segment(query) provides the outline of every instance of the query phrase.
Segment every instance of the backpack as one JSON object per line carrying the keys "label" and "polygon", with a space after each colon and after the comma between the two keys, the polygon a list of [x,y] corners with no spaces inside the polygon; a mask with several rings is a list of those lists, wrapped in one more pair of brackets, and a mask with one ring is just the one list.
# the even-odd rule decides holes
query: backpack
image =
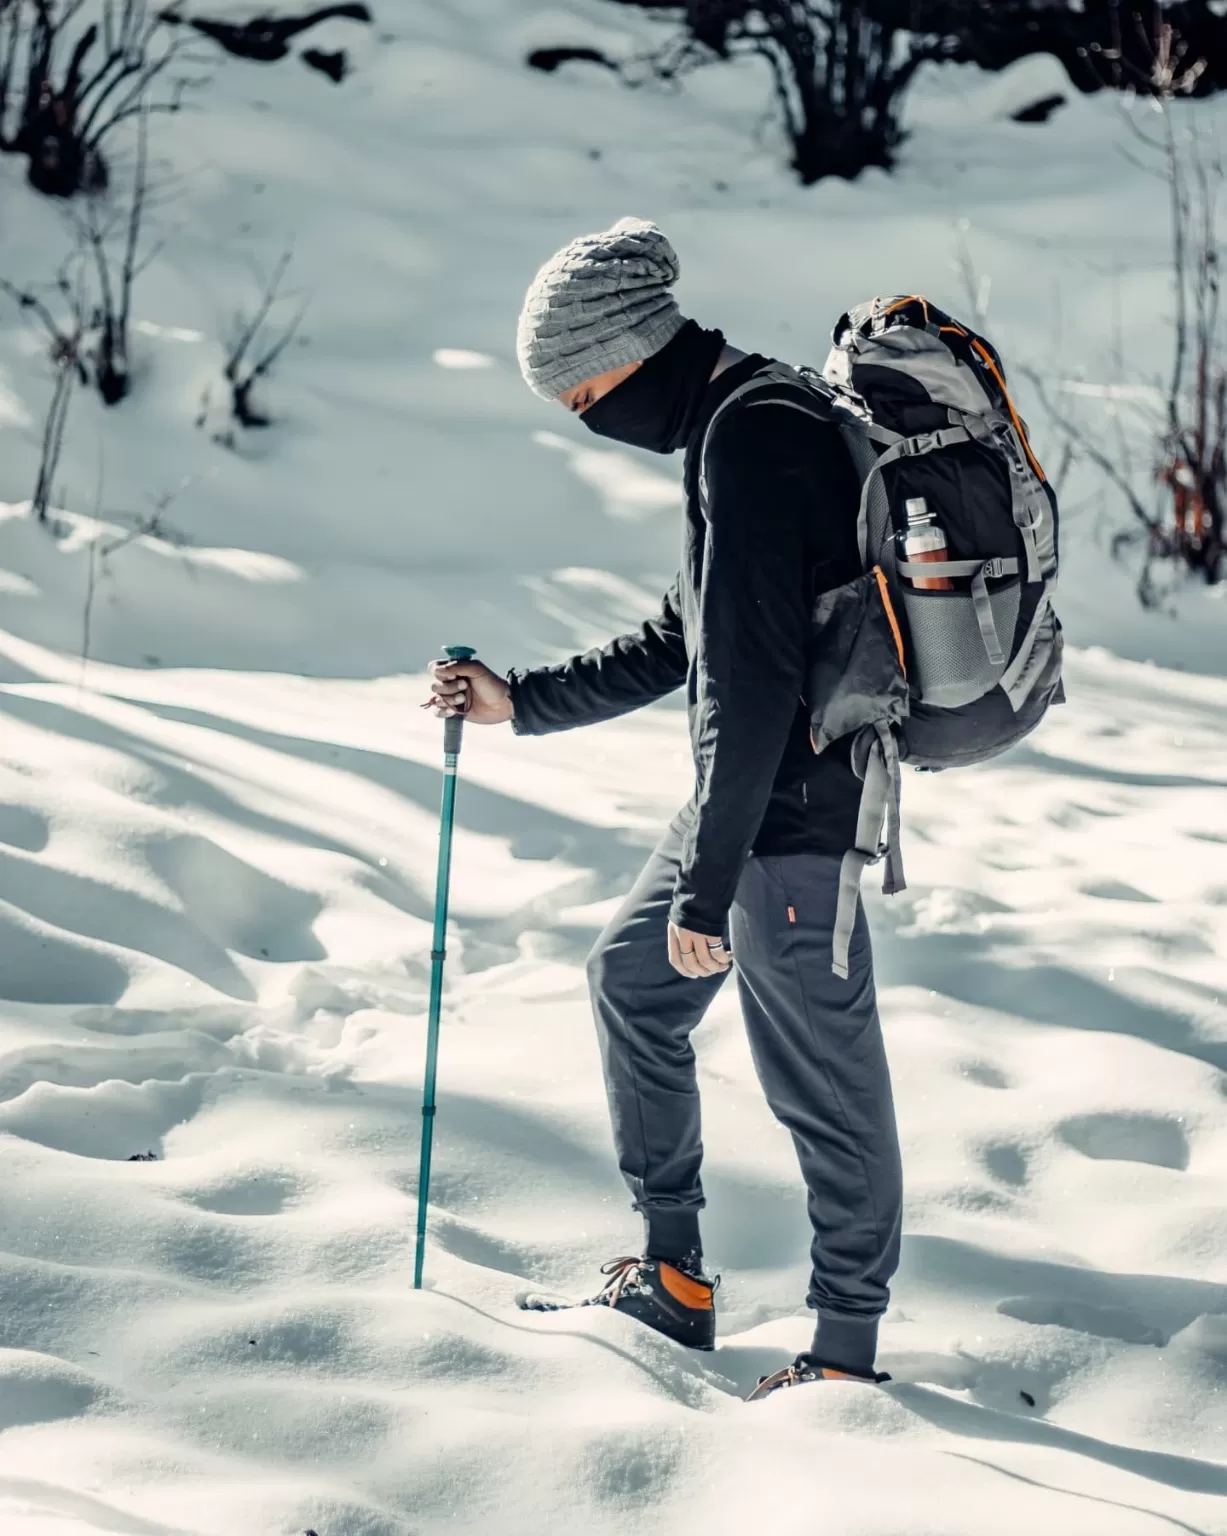
{"label": "backpack", "polygon": [[[988,341],[915,295],[872,299],[840,317],[823,371],[771,362],[729,396],[709,422],[700,459],[700,499],[707,498],[703,465],[713,426],[732,406],[785,405],[837,426],[862,480],[857,532],[863,572],[857,580],[815,597],[805,699],[815,753],[852,733],[854,769],[864,781],[855,846],[844,857],[833,937],[833,971],[844,978],[865,865],[884,859],[884,893],[905,889],[899,838],[900,762],[931,772],[987,760],[1002,753],[1035,728],[1053,703],[1063,702],[1061,629],[1052,606],[1058,565],[1058,505],[1009,394],[1000,357]],[[947,560],[914,565],[901,558],[896,536],[906,530],[905,502],[923,496],[947,539]],[[918,577],[949,579],[951,590],[919,590],[911,584]]]}

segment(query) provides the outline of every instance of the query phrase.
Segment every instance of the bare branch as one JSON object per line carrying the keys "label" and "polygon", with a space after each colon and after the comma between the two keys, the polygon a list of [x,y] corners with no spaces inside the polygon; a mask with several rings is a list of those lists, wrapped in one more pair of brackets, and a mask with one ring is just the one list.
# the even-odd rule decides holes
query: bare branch
{"label": "bare branch", "polygon": [[40,459],[31,505],[37,520],[45,523],[53,495],[54,481],[60,459],[73,390],[77,384],[86,382],[82,354],[86,325],[87,303],[83,273],[78,271],[76,286],[72,283],[67,264],[57,278],[57,289],[65,299],[70,324],[59,321],[47,304],[32,291],[23,289],[0,277],[0,291],[11,297],[20,308],[36,315],[48,333],[51,343],[49,354],[54,370],[53,390],[42,430]]}
{"label": "bare branch", "polygon": [[[107,206],[99,195],[88,198],[84,215],[77,223],[79,237],[91,253],[99,297],[95,329],[97,334],[93,355],[96,384],[105,403],[113,406],[128,395],[130,388],[130,335],[132,300],[136,280],[149,259],[141,257],[141,236],[148,203],[148,124],[146,111],[139,120],[131,189],[125,212]],[[122,228],[122,246],[117,256],[112,254],[111,243],[116,231]]]}
{"label": "bare branch", "polygon": [[59,324],[43,301],[35,294],[28,290],[22,290],[6,279],[0,277],[0,292],[7,294],[17,303],[20,308],[36,315],[45,327],[53,343],[61,341],[63,337]]}
{"label": "bare branch", "polygon": [[253,380],[263,377],[270,373],[276,361],[291,343],[297,334],[306,313],[307,306],[304,301],[280,338],[271,344],[251,371],[251,376]]}
{"label": "bare branch", "polygon": [[1082,453],[1103,472],[1123,496],[1137,520],[1148,530],[1158,530],[1158,522],[1143,504],[1111,458],[1106,454],[1071,421],[1068,413],[1057,409],[1049,396],[1041,376],[1036,370],[1024,367],[1020,371],[1028,379],[1051,422],[1072,446],[1075,453]]}
{"label": "bare branch", "polygon": [[262,299],[251,321],[241,329],[231,348],[225,371],[226,378],[232,382],[235,374],[239,371],[245,356],[276,300],[279,287],[292,259],[292,249],[287,248],[278,261],[271,277],[266,284]]}
{"label": "bare branch", "polygon": [[288,247],[279,260],[266,284],[260,301],[251,319],[247,321],[240,319],[237,333],[230,345],[223,373],[231,389],[231,415],[242,427],[261,428],[271,424],[269,418],[254,408],[251,397],[256,384],[270,374],[275,364],[298,333],[306,311],[306,303],[301,304],[292,318],[272,337],[260,342],[260,337],[280,296],[280,288],[293,254]]}

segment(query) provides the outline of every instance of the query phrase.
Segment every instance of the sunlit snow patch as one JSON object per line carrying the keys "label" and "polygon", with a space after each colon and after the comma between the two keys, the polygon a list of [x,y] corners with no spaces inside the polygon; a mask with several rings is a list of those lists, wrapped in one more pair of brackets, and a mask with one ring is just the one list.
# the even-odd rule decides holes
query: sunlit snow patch
{"label": "sunlit snow patch", "polygon": [[201,342],[204,338],[203,333],[194,329],[170,326],[163,326],[147,320],[137,320],[134,327],[139,333],[161,339],[189,343]]}
{"label": "sunlit snow patch", "polygon": [[440,348],[433,351],[433,361],[440,367],[456,370],[469,370],[489,368],[495,366],[495,360],[487,354],[463,349]]}
{"label": "sunlit snow patch", "polygon": [[0,379],[0,426],[21,429],[32,426],[32,418],[20,398],[8,388],[8,386]]}
{"label": "sunlit snow patch", "polygon": [[681,493],[676,481],[654,473],[631,456],[618,451],[581,447],[552,432],[536,431],[532,440],[540,445],[568,455],[573,472],[602,496],[606,513],[613,518],[635,522],[643,520],[661,509],[678,507]]}
{"label": "sunlit snow patch", "polygon": [[1110,401],[1124,401],[1155,407],[1163,405],[1163,395],[1152,385],[1119,383],[1099,383],[1083,380],[1061,380],[1058,387],[1063,393]]}
{"label": "sunlit snow patch", "polygon": [[253,582],[287,583],[303,580],[303,569],[284,558],[265,552],[251,550],[212,548],[192,548],[191,559],[198,566],[207,566],[227,572]]}

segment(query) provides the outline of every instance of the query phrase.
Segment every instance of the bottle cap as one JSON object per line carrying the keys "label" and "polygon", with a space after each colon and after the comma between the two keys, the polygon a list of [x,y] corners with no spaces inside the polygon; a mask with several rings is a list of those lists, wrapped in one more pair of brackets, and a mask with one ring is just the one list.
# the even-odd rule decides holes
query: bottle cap
{"label": "bottle cap", "polygon": [[905,510],[909,523],[927,521],[929,517],[926,499],[922,497],[908,498],[905,502]]}

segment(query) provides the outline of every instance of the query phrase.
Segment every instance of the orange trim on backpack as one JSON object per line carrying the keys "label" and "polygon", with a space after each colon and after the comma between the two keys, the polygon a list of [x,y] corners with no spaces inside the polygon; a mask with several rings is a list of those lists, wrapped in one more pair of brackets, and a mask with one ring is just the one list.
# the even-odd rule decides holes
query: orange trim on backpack
{"label": "orange trim on backpack", "polygon": [[980,341],[959,325],[952,325],[939,327],[939,333],[950,332],[970,340],[973,347],[981,357],[992,373],[1001,390],[1012,419],[1030,463],[1041,481],[1046,481],[1046,477],[1031,449],[1024,427],[1014,405],[1004,378],[987,350]]}
{"label": "orange trim on backpack", "polygon": [[698,1310],[713,1310],[712,1286],[691,1278],[672,1265],[662,1261],[659,1266],[660,1280],[665,1290],[675,1299],[688,1308]]}
{"label": "orange trim on backpack", "polygon": [[927,300],[920,294],[903,297],[883,311],[884,316],[890,314],[912,302],[920,303],[926,323],[930,321]]}
{"label": "orange trim on backpack", "polygon": [[1031,449],[1025,429],[1014,405],[1003,377],[987,348],[977,339],[972,337],[972,346],[980,355],[992,373],[1002,391],[1007,407],[1028,459],[1041,482],[1046,482],[1046,477]]}
{"label": "orange trim on backpack", "polygon": [[891,600],[885,576],[881,566],[875,566],[873,570],[881,596],[883,604],[892,632],[901,669],[906,680],[906,667],[903,642],[900,627]]}

